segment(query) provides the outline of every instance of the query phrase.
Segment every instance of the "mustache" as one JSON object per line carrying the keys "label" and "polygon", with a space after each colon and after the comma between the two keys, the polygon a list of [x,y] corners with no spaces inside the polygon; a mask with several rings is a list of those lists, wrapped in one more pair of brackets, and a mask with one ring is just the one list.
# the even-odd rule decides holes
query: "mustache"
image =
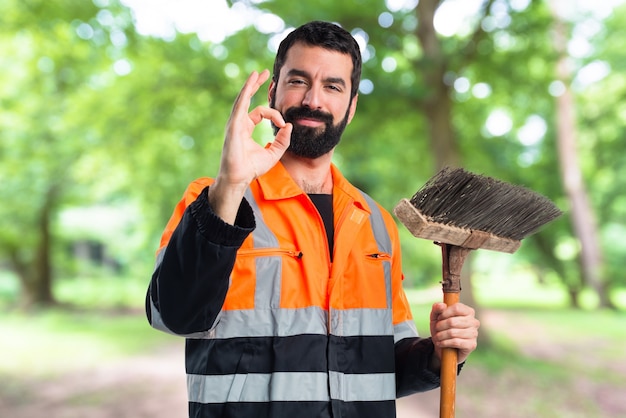
{"label": "mustache", "polygon": [[292,122],[295,120],[305,118],[318,120],[326,123],[327,124],[332,124],[333,118],[331,114],[327,113],[317,110],[313,110],[309,108],[305,107],[292,107],[287,109],[283,115],[284,120],[287,122]]}

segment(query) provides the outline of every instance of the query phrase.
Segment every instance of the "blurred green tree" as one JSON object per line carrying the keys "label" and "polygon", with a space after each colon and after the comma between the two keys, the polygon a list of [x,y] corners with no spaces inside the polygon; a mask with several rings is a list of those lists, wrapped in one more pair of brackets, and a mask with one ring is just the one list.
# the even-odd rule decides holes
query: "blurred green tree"
{"label": "blurred green tree", "polygon": [[[406,1],[358,0],[343,2],[328,0],[298,4],[284,0],[258,2],[234,1],[230,3],[260,10],[253,24],[217,44],[194,33],[173,32],[165,37],[138,35],[131,11],[116,0],[73,1],[9,0],[0,3],[0,220],[0,257],[21,277],[23,303],[52,303],[53,255],[59,211],[66,207],[124,203],[137,205],[148,241],[143,251],[128,258],[147,261],[157,244],[158,236],[185,186],[195,177],[216,174],[225,125],[233,100],[250,71],[271,67],[276,44],[286,30],[313,18],[337,21],[353,33],[363,46],[364,74],[357,116],[347,130],[334,160],[353,181],[391,210],[400,197],[410,196],[439,166],[461,164],[469,169],[533,188],[556,200],[567,212],[569,204],[559,180],[558,166],[554,71],[558,56],[550,38],[553,20],[545,1],[484,0],[475,11],[464,16],[458,1]],[[573,37],[585,27],[598,27],[590,52],[575,61],[574,77],[592,64],[608,67],[606,77],[573,89],[577,103],[581,174],[587,182],[591,207],[596,211],[602,247],[606,255],[601,271],[606,288],[626,283],[620,264],[625,250],[619,238],[625,230],[623,127],[624,60],[614,34],[620,33],[626,15],[623,6],[604,24],[602,19],[579,14],[572,18],[569,36]],[[564,218],[528,240],[514,261],[541,275],[558,278],[571,292],[573,305],[586,283],[580,272],[580,241]],[[440,261],[431,244],[418,241],[402,230],[407,283],[428,284],[439,279]],[[455,29],[446,33],[443,16],[462,16]],[[267,31],[261,24],[267,16],[282,23]],[[259,141],[272,140],[266,125],[259,130]],[[267,104],[265,93],[259,92],[254,104]]]}
{"label": "blurred green tree", "polygon": [[84,131],[72,116],[80,105],[81,91],[92,89],[99,79],[111,77],[108,73],[111,61],[106,52],[112,34],[99,22],[100,9],[90,2],[71,2],[19,1],[7,0],[0,7],[0,99],[3,107],[0,116],[0,185],[0,199],[3,203],[0,210],[3,226],[0,231],[0,251],[20,279],[23,305],[54,303],[52,291],[52,244],[54,237],[54,221],[60,207],[66,202],[79,199],[82,190],[75,181],[80,160],[88,156],[89,138],[83,135]]}

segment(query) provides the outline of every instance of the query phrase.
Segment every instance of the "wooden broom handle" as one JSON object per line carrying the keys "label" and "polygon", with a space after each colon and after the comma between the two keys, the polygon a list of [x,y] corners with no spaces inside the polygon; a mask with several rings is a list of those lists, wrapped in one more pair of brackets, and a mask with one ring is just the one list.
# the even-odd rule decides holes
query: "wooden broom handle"
{"label": "wooden broom handle", "polygon": [[[459,302],[461,289],[460,281],[461,271],[465,260],[471,249],[447,244],[440,244],[442,249],[442,274],[443,278],[442,285],[444,302],[448,307]],[[444,348],[442,352],[440,376],[440,418],[454,418],[455,414],[456,380],[458,364],[458,354],[457,349],[451,348]]]}
{"label": "wooden broom handle", "polygon": [[[440,418],[453,418],[455,415],[456,376],[457,376],[458,353],[456,348],[443,348],[442,353],[440,376]],[[448,306],[459,302],[459,293],[444,293],[444,301]]]}

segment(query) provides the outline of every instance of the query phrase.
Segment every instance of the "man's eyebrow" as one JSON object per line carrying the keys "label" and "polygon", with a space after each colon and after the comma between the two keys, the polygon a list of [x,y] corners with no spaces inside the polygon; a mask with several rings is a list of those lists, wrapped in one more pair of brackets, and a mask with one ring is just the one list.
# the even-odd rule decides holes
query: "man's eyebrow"
{"label": "man's eyebrow", "polygon": [[306,78],[310,78],[310,77],[309,73],[303,70],[295,69],[290,69],[287,73],[288,76],[300,76]]}
{"label": "man's eyebrow", "polygon": [[[307,72],[303,70],[297,69],[291,69],[287,72],[287,76],[298,76],[306,78],[310,78],[310,74]],[[346,83],[344,79],[340,77],[328,77],[324,79],[324,82],[336,84],[338,84],[344,87],[346,86]]]}
{"label": "man's eyebrow", "polygon": [[346,84],[346,83],[344,79],[340,77],[329,77],[325,79],[325,82],[334,84],[338,84],[345,88]]}

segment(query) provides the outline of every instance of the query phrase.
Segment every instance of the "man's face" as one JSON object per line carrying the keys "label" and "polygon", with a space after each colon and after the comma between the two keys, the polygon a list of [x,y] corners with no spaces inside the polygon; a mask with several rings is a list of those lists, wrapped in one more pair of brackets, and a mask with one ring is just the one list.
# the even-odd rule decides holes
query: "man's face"
{"label": "man's face", "polygon": [[269,94],[270,106],[280,111],[286,122],[291,122],[294,128],[291,137],[291,143],[288,151],[304,158],[317,158],[330,152],[338,143],[345,128],[352,118],[356,109],[357,98],[350,99],[352,62],[349,55],[317,47],[295,44],[289,49],[285,63],[281,69],[278,82],[271,84]]}

